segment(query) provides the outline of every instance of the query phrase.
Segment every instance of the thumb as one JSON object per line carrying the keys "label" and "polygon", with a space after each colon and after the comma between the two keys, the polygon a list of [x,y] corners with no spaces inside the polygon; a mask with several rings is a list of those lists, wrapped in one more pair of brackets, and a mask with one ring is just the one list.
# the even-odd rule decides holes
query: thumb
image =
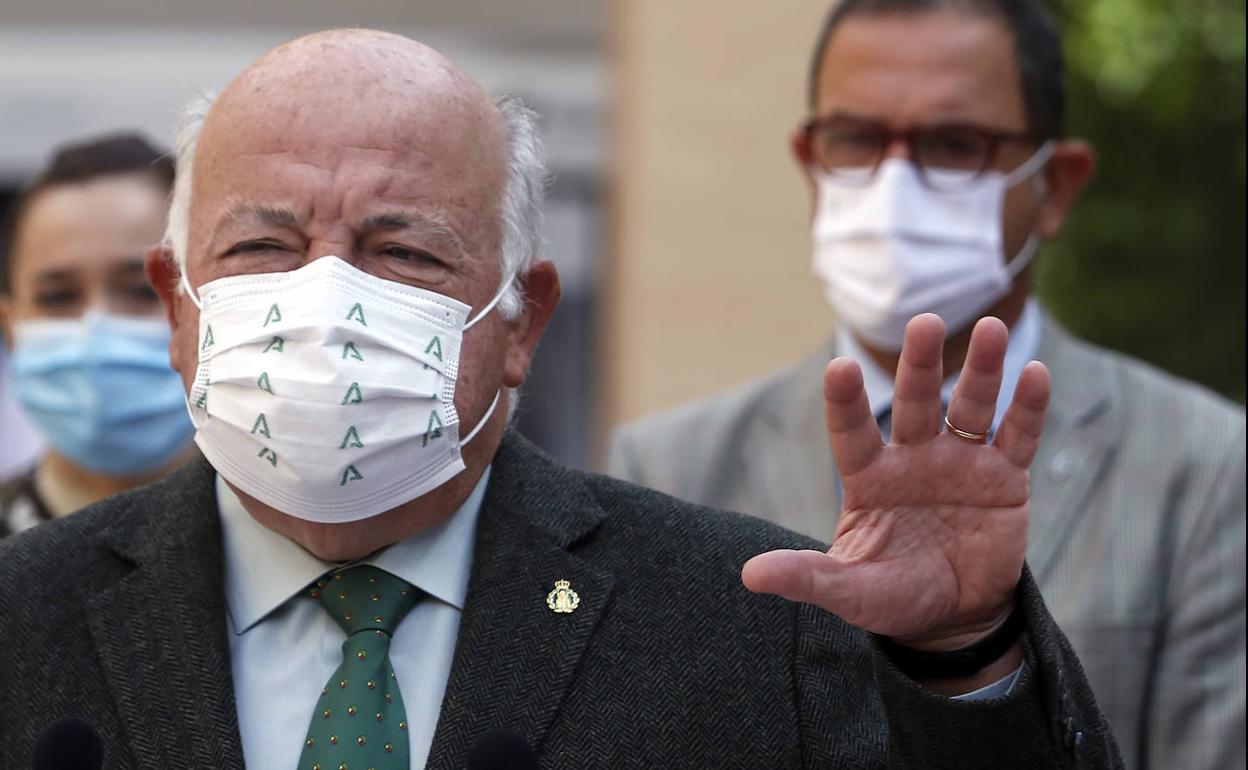
{"label": "thumb", "polygon": [[851,591],[845,570],[836,560],[824,552],[813,550],[776,550],[753,557],[742,568],[742,580],[747,589],[757,593],[775,594],[792,601],[815,604],[843,616],[855,614],[846,602],[857,601],[856,593]]}

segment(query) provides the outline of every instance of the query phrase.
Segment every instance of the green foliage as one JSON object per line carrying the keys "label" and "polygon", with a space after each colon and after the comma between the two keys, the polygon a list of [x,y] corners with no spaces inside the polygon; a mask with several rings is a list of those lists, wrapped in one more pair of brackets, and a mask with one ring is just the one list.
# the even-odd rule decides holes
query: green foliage
{"label": "green foliage", "polygon": [[1129,353],[1244,402],[1245,391],[1245,0],[1061,0],[1070,93],[1069,134],[1091,140],[1099,154],[1099,170],[1090,188],[1076,206],[1059,241],[1046,248],[1039,270],[1039,293],[1058,318],[1082,337]]}

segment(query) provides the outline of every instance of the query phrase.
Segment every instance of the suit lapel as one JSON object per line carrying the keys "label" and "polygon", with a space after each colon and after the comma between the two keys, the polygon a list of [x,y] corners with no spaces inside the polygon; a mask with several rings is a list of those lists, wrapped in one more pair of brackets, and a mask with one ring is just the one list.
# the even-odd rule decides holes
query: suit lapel
{"label": "suit lapel", "polygon": [[[480,735],[492,729],[509,729],[524,737],[537,751],[541,746],[581,658],[609,600],[614,578],[576,557],[569,549],[591,532],[605,515],[580,482],[514,433],[506,436],[494,460],[490,483],[479,522],[468,596],[461,621],[456,651],[429,760],[429,767],[462,767],[469,748]],[[580,599],[573,613],[555,613],[546,604],[556,580],[567,580]]]}
{"label": "suit lapel", "polygon": [[1044,585],[1055,564],[1056,559],[1087,508],[1086,497],[1116,451],[1117,422],[1121,417],[1114,408],[1109,388],[1113,376],[1101,358],[1083,354],[1077,342],[1046,316],[1038,358],[1050,368],[1054,389],[1043,438],[1031,470],[1031,502],[1032,518],[1029,538],[1028,561],[1038,583]]}
{"label": "suit lapel", "polygon": [[124,577],[104,587],[87,602],[86,617],[98,655],[128,737],[131,757],[141,768],[194,767],[243,768],[226,633],[220,534],[211,467],[199,458],[154,488],[100,535],[104,545],[134,566]]}
{"label": "suit lapel", "polygon": [[828,441],[823,404],[823,372],[831,357],[831,346],[799,364],[792,370],[778,396],[768,403],[764,430],[770,434],[757,448],[747,450],[759,465],[764,479],[765,500],[761,500],[758,515],[827,543],[833,540],[841,507],[841,492],[836,464]]}

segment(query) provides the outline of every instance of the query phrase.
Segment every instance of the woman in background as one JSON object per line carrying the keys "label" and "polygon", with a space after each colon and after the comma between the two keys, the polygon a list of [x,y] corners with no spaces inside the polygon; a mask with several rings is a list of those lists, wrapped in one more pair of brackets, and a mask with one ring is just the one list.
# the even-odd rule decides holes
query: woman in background
{"label": "woman in background", "polygon": [[69,513],[112,494],[152,481],[189,457],[193,432],[185,407],[181,380],[168,363],[169,330],[157,297],[145,279],[143,261],[146,250],[161,239],[174,172],[171,160],[138,135],[125,134],[91,140],[57,150],[47,168],[19,195],[0,234],[0,326],[10,354],[10,383],[22,408],[44,438],[49,449],[31,472],[0,486],[0,538]]}

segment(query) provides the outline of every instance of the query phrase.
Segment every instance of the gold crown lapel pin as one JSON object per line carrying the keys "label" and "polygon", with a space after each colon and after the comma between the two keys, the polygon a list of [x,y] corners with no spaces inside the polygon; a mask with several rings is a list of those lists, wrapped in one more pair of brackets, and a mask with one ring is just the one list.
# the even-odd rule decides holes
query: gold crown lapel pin
{"label": "gold crown lapel pin", "polygon": [[554,589],[547,595],[546,600],[547,605],[553,612],[562,614],[571,613],[579,606],[580,596],[572,589],[569,580],[556,580]]}

